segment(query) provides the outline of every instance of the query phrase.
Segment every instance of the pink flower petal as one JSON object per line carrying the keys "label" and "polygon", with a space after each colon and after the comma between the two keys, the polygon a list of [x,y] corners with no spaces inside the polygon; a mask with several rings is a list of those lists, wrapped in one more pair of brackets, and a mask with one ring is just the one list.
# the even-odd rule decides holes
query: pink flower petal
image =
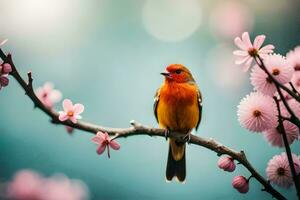
{"label": "pink flower petal", "polygon": [[115,150],[119,150],[120,148],[120,146],[116,141],[112,140],[113,141],[110,141],[109,145],[111,145],[109,146]]}
{"label": "pink flower petal", "polygon": [[64,112],[60,111],[59,114],[59,120],[62,121],[66,121],[68,118],[67,114]]}
{"label": "pink flower petal", "polygon": [[234,55],[239,56],[245,56],[249,55],[247,51],[237,50],[236,49],[233,53]]}
{"label": "pink flower petal", "polygon": [[75,115],[78,114],[82,113],[84,110],[84,106],[81,104],[75,104],[73,108],[74,108],[74,113]]}
{"label": "pink flower petal", "polygon": [[234,42],[236,45],[237,46],[241,49],[247,51],[247,47],[246,46],[241,39],[242,38],[236,37],[234,40]]}
{"label": "pink flower petal", "polygon": [[53,85],[51,82],[46,82],[43,87],[43,88],[46,93],[51,92],[54,86]]}
{"label": "pink flower petal", "polygon": [[97,154],[99,154],[99,155],[103,153],[105,150],[107,145],[103,143],[104,144],[99,145],[97,150]]}
{"label": "pink flower petal", "polygon": [[61,92],[57,90],[52,90],[50,94],[49,95],[50,102],[51,100],[54,104],[55,103],[61,100],[62,96]]}
{"label": "pink flower petal", "polygon": [[11,72],[12,70],[12,68],[10,64],[6,63],[5,62],[2,66],[2,72],[5,74],[7,74]]}
{"label": "pink flower petal", "polygon": [[244,32],[242,35],[242,39],[245,44],[247,48],[248,50],[248,48],[252,48],[253,47],[251,42],[250,37],[248,32]]}
{"label": "pink flower petal", "polygon": [[274,48],[276,48],[272,45],[271,44],[267,45],[263,47],[259,50],[259,53],[267,53],[265,52],[269,53],[272,53]]}
{"label": "pink flower petal", "polygon": [[73,104],[71,100],[69,99],[65,99],[63,102],[63,108],[65,112],[67,112],[73,110]]}
{"label": "pink flower petal", "polygon": [[253,60],[252,56],[251,58],[248,59],[250,60],[246,60],[248,61],[244,64],[243,69],[244,72],[248,71],[250,67]]}
{"label": "pink flower petal", "polygon": [[98,144],[102,144],[104,140],[99,136],[96,136],[91,139],[94,143]]}
{"label": "pink flower petal", "polygon": [[9,79],[5,76],[0,76],[0,84],[4,87],[8,85],[9,83]]}
{"label": "pink flower petal", "polygon": [[239,57],[235,62],[235,64],[239,65],[244,63],[245,62],[252,57],[248,56],[250,55],[243,57]]}
{"label": "pink flower petal", "polygon": [[105,140],[106,140],[105,134],[103,132],[99,131],[100,132],[97,132],[96,136],[101,138],[103,142]]}
{"label": "pink flower petal", "polygon": [[69,118],[75,125],[77,123],[77,119],[74,115],[73,117],[69,117]]}
{"label": "pink flower petal", "polygon": [[263,43],[266,37],[265,35],[260,35],[256,37],[254,41],[253,47],[256,49],[259,49]]}
{"label": "pink flower petal", "polygon": [[110,140],[109,134],[106,132],[104,134],[104,139],[108,141]]}

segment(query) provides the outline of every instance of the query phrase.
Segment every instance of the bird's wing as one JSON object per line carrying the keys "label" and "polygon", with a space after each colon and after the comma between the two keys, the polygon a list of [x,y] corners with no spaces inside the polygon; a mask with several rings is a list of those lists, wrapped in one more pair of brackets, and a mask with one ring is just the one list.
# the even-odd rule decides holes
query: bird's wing
{"label": "bird's wing", "polygon": [[158,123],[157,109],[159,101],[160,93],[160,87],[156,92],[154,99],[154,103],[153,108],[154,114],[157,121]]}
{"label": "bird's wing", "polygon": [[197,89],[197,98],[198,102],[199,114],[199,118],[196,126],[196,130],[197,130],[201,121],[202,113],[202,97],[201,93],[199,89]]}

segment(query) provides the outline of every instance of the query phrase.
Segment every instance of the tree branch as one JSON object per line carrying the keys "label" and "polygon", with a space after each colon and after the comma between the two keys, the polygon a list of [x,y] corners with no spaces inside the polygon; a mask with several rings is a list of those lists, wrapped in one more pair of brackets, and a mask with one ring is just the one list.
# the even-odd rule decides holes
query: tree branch
{"label": "tree branch", "polygon": [[279,129],[283,139],[289,164],[292,176],[297,193],[298,199],[300,200],[300,185],[298,177],[296,172],[294,163],[290,147],[288,141],[285,129],[283,124],[283,120],[282,118],[280,106],[277,97],[274,97],[274,101],[275,100],[278,112],[279,124]]}
{"label": "tree branch", "polygon": [[[28,83],[21,77],[14,64],[12,58],[11,54],[5,55],[1,48],[0,50],[0,57],[5,63],[9,63],[12,67],[12,72],[10,73],[25,91],[27,96],[30,98],[34,105],[46,114],[51,118],[52,123],[64,125],[95,134],[99,131],[106,132],[110,135],[115,135],[114,139],[119,138],[123,138],[131,136],[142,135],[156,136],[165,137],[165,130],[163,129],[147,127],[134,121],[131,122],[132,127],[126,128],[115,128],[105,127],[93,124],[87,122],[79,121],[75,124],[70,121],[59,121],[58,116],[60,115],[55,111],[50,109],[43,105],[43,104],[37,97],[34,92],[32,88],[32,82],[33,80],[31,72],[28,73]],[[263,176],[258,173],[248,160],[243,150],[239,152],[223,145],[216,141],[212,139],[206,139],[195,135],[191,135],[190,144],[201,146],[217,153],[218,156],[225,154],[230,156],[241,164],[251,173],[251,177],[255,178],[263,187],[263,191],[267,192],[277,199],[283,200],[287,199],[283,195],[274,188],[272,186]],[[185,141],[184,137],[181,133],[175,132],[170,132],[168,137],[175,138],[178,140],[183,142]]]}

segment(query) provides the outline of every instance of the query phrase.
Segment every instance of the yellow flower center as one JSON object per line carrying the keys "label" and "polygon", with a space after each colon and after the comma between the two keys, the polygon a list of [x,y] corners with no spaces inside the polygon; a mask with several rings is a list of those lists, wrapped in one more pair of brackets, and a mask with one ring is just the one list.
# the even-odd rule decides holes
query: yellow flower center
{"label": "yellow flower center", "polygon": [[74,112],[72,111],[70,111],[66,114],[70,117],[72,117],[74,114]]}

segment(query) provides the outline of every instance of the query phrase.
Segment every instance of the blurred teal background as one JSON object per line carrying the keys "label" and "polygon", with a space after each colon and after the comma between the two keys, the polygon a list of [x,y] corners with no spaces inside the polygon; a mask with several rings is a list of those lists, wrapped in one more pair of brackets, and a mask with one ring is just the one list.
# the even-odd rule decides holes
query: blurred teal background
{"label": "blurred teal background", "polygon": [[[128,127],[130,120],[134,119],[146,125],[157,126],[152,109],[154,93],[164,79],[159,74],[170,63],[182,63],[191,69],[204,97],[204,116],[197,134],[207,138],[213,138],[237,150],[244,149],[250,160],[260,173],[264,175],[268,160],[283,150],[271,147],[260,134],[251,133],[241,128],[237,120],[236,108],[241,98],[252,90],[247,75],[237,66],[233,64],[233,38],[245,31],[250,31],[253,39],[256,34],[267,34],[267,43],[273,43],[276,47],[276,51],[284,55],[289,50],[300,44],[300,4],[298,0],[271,0],[223,1],[195,0],[183,1],[105,0],[0,0],[0,39],[8,38],[9,42],[5,45],[4,50],[13,54],[16,65],[24,77],[27,71],[32,70],[35,88],[50,80],[63,93],[63,97],[85,104],[84,120],[107,126],[118,127]],[[140,136],[119,140],[122,150],[112,153],[111,159],[96,154],[96,147],[90,140],[93,135],[76,130],[72,136],[67,134],[64,127],[51,124],[47,116],[40,111],[33,109],[33,105],[16,82],[11,78],[10,86],[0,91],[0,181],[8,181],[16,171],[25,168],[31,168],[47,176],[60,172],[72,178],[80,179],[88,185],[91,199],[251,199],[271,199],[270,195],[261,191],[261,186],[252,178],[249,193],[243,196],[232,188],[231,181],[235,174],[249,176],[248,172],[240,165],[234,173],[226,173],[218,169],[216,154],[201,147],[189,145],[187,149],[187,180],[184,185],[176,182],[166,183],[164,177],[168,146],[163,138]],[[295,197],[294,188],[287,190],[280,189],[290,200]],[[299,142],[292,145],[293,153],[300,154]],[[60,102],[56,109],[61,109]]]}

